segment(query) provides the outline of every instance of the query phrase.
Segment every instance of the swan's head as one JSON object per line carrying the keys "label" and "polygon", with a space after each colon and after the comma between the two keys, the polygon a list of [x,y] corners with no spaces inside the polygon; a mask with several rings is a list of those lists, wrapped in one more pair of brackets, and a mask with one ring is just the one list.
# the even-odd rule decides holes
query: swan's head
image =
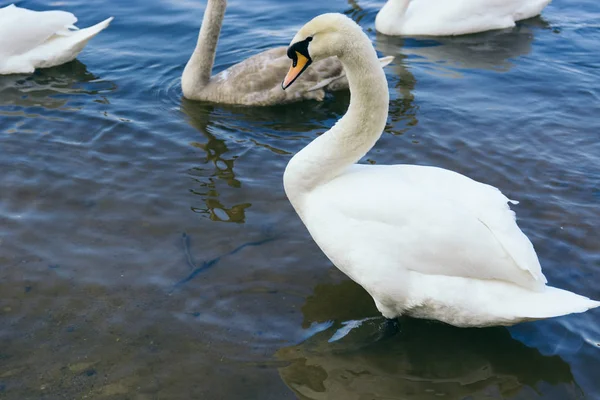
{"label": "swan's head", "polygon": [[335,55],[339,56],[343,55],[351,40],[349,35],[357,30],[362,33],[361,29],[353,20],[342,14],[334,13],[330,13],[317,16],[302,27],[292,40],[287,52],[288,57],[292,60],[292,65],[282,84],[284,90],[288,87],[309,67],[312,62],[320,60]]}

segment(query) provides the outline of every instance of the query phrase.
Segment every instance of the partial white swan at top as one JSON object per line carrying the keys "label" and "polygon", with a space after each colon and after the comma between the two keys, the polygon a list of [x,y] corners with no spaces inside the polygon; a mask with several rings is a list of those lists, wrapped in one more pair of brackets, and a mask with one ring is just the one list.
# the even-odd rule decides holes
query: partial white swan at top
{"label": "partial white swan at top", "polygon": [[388,0],[376,17],[375,26],[377,31],[389,35],[417,35],[440,36],[460,35],[499,29],[514,27],[516,21],[527,19],[539,15],[552,0]]}
{"label": "partial white swan at top", "polygon": [[[287,103],[309,99],[323,100],[325,93],[340,90],[347,90],[348,84],[342,65],[335,57],[324,58],[314,65],[313,69],[305,74],[293,89],[285,92],[281,88],[280,83],[289,66],[286,54],[287,48],[282,46],[259,53],[211,77],[218,41],[227,4],[227,0],[208,0],[196,47],[183,72],[181,84],[184,97],[193,100],[200,100],[218,103],[263,106]],[[387,65],[392,61],[393,57],[381,58],[381,65]]]}
{"label": "partial white swan at top", "polygon": [[307,23],[292,40],[289,50],[293,65],[283,83],[285,89],[314,61],[335,55],[341,60],[348,78],[351,98],[347,113],[328,131],[314,140],[289,161],[283,177],[285,191],[291,203],[319,247],[340,270],[360,285],[372,296],[379,311],[388,319],[403,315],[438,320],[460,327],[504,325],[580,312],[599,306],[600,302],[560,289],[548,286],[532,244],[515,223],[515,215],[508,206],[509,200],[498,189],[449,170],[428,166],[406,165],[368,165],[356,164],[372,147],[381,135],[387,120],[389,96],[387,81],[370,40],[352,20],[341,14],[324,14]]}
{"label": "partial white swan at top", "polygon": [[18,7],[13,4],[0,9],[0,74],[32,73],[37,68],[47,68],[66,63],[75,59],[88,42],[92,38],[107,27],[113,18],[109,18],[93,26],[83,29],[78,29],[74,25],[78,19],[71,13],[63,11],[46,11],[40,12]]}

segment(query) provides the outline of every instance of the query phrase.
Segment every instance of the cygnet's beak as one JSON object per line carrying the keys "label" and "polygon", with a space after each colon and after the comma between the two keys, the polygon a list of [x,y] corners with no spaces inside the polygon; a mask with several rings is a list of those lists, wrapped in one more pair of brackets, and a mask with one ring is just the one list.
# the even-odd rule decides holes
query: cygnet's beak
{"label": "cygnet's beak", "polygon": [[312,62],[312,60],[308,52],[308,45],[312,38],[308,38],[296,43],[289,47],[287,53],[288,57],[292,60],[292,64],[282,84],[282,88],[285,90],[305,71]]}

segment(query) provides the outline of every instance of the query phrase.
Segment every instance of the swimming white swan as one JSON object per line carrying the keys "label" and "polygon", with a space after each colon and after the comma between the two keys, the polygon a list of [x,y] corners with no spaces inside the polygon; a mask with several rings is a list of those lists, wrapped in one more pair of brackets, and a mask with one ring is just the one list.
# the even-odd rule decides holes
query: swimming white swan
{"label": "swimming white swan", "polygon": [[91,27],[79,30],[74,25],[78,19],[72,14],[64,11],[49,11],[39,12],[18,7],[13,4],[0,9],[0,74],[31,73],[37,68],[46,68],[56,66],[71,61],[77,57],[89,40],[108,26],[113,18],[109,18]]}
{"label": "swimming white swan", "polygon": [[376,17],[375,25],[376,30],[387,35],[425,35],[438,36],[459,35],[513,27],[516,21],[531,18],[540,14],[543,9],[549,4],[551,0],[407,0],[388,0]]}
{"label": "swimming white swan", "polygon": [[[219,103],[264,106],[310,99],[323,100],[325,93],[349,88],[341,63],[334,57],[325,58],[316,63],[311,71],[304,75],[292,90],[284,92],[280,87],[281,77],[288,70],[289,60],[286,55],[287,47],[277,47],[255,55],[219,73],[211,78],[211,74],[215,58],[216,49],[227,4],[227,0],[208,0],[196,47],[183,72],[181,84],[184,97],[193,100],[199,100]],[[393,57],[381,58],[382,65],[387,65],[392,61]]]}
{"label": "swimming white swan", "polygon": [[433,167],[410,165],[366,165],[356,164],[372,147],[381,135],[387,120],[389,95],[386,78],[369,39],[352,20],[341,14],[324,14],[307,23],[292,40],[288,53],[292,59],[292,65],[283,83],[285,89],[314,61],[336,55],[344,65],[350,86],[351,99],[347,113],[327,132],[315,139],[290,160],[283,177],[286,194],[315,241],[334,264],[372,296],[379,311],[388,319],[403,315],[438,320],[460,327],[503,325],[585,311],[600,304],[580,295],[548,286],[532,244],[516,225],[514,213],[508,207],[509,200],[497,189],[449,170]]}

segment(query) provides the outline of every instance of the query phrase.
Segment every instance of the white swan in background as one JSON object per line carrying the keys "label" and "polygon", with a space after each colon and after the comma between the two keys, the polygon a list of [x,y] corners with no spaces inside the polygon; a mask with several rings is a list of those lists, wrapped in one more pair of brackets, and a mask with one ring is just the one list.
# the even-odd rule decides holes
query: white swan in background
{"label": "white swan in background", "polygon": [[[211,77],[217,45],[227,5],[227,0],[208,0],[196,47],[183,72],[181,84],[184,98],[219,103],[258,106],[266,106],[310,99],[323,100],[326,92],[348,89],[348,83],[341,63],[334,57],[325,58],[316,63],[311,71],[306,73],[292,90],[284,92],[280,87],[281,79],[288,69],[289,61],[286,55],[287,48],[282,46],[259,53]],[[381,64],[385,66],[392,61],[393,57],[381,58]]]}
{"label": "white swan in background", "polygon": [[441,36],[459,35],[513,27],[516,21],[527,19],[539,15],[552,0],[388,0],[376,17],[375,26],[377,31],[387,35],[418,35]]}
{"label": "white swan in background", "polygon": [[349,82],[351,98],[347,113],[328,131],[314,140],[291,159],[284,173],[285,192],[296,211],[321,249],[338,268],[364,288],[372,296],[379,311],[388,319],[403,315],[439,320],[459,327],[504,325],[586,311],[600,303],[564,290],[548,286],[532,244],[517,226],[514,213],[508,207],[509,200],[497,189],[452,171],[434,167],[410,165],[368,165],[356,164],[372,147],[381,135],[387,120],[389,93],[386,79],[370,40],[352,20],[341,14],[324,14],[308,22],[293,39],[289,51],[293,64],[283,83],[284,88],[292,84],[311,62],[336,55],[344,65]]}
{"label": "white swan in background", "polygon": [[113,18],[109,18],[91,27],[79,30],[74,25],[78,19],[71,13],[63,11],[48,11],[40,12],[18,7],[13,4],[0,9],[0,74],[32,73],[37,68],[46,68],[56,66],[71,61],[77,57],[89,40],[108,26]]}

